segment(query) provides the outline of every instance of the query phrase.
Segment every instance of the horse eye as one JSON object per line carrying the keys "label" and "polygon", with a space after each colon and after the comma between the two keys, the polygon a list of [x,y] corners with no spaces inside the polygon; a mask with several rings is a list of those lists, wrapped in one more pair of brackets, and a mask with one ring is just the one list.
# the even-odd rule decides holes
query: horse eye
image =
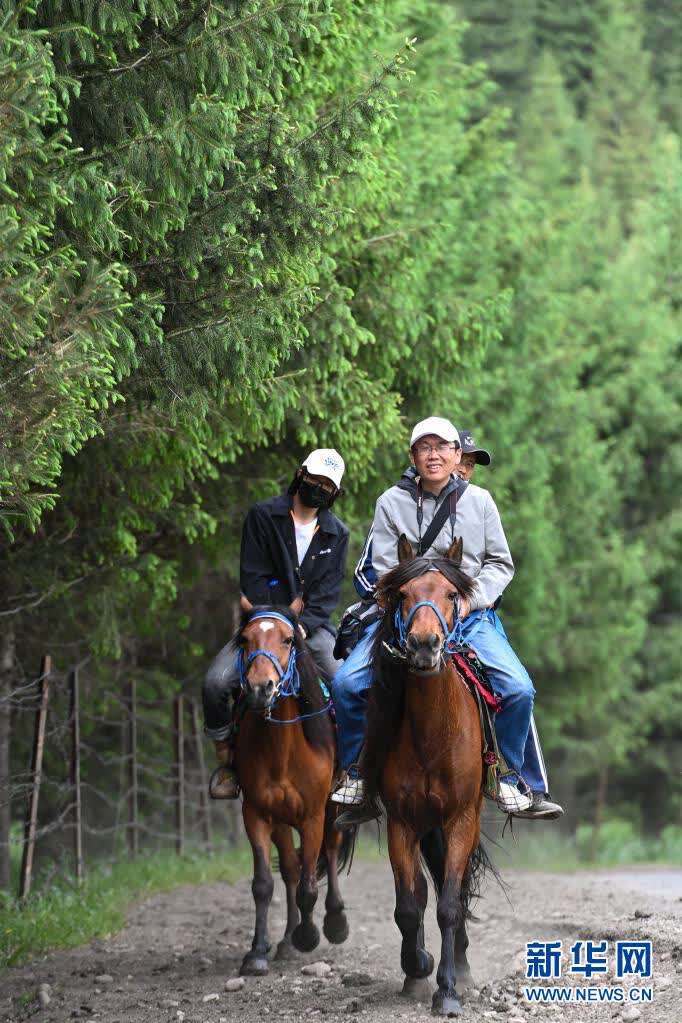
{"label": "horse eye", "polygon": [[293,637],[288,637],[284,639],[284,641],[285,645],[289,646],[293,646],[294,641]]}
{"label": "horse eye", "polygon": [[451,592],[447,594],[447,599],[453,602],[455,601],[457,597],[457,593],[455,592]]}

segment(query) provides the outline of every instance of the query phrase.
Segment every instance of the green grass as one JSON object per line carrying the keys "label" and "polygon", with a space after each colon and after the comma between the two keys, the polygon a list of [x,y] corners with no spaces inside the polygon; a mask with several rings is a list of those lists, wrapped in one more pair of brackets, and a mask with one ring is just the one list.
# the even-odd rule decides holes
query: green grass
{"label": "green grass", "polygon": [[[501,827],[486,829],[497,845],[488,840],[486,845],[497,868],[501,871],[516,869],[557,872],[570,872],[623,865],[654,864],[679,866],[682,861],[682,828],[670,824],[657,836],[644,836],[631,822],[617,818],[603,822],[594,844],[592,826],[582,824],[574,835],[563,832],[550,822],[515,823],[513,836],[508,832],[501,838]],[[356,853],[362,860],[376,862],[388,859],[385,830],[382,824],[381,840],[377,843],[376,828],[368,827],[362,831]]]}
{"label": "green grass", "polygon": [[167,891],[182,884],[197,884],[218,881],[233,882],[251,871],[251,853],[246,847],[239,847],[232,852],[212,855],[194,852],[181,856],[166,852],[143,855],[133,860],[98,866],[89,871],[81,888],[65,881],[53,882],[48,889],[31,895],[22,904],[15,898],[0,894],[0,968],[17,964],[52,949],[78,946],[96,937],[106,937],[123,927],[127,908],[132,903],[156,892]]}

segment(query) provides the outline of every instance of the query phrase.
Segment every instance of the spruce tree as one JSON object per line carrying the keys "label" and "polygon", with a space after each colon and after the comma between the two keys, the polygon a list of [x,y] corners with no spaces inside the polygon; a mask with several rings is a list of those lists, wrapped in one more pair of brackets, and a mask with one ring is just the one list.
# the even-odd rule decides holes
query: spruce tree
{"label": "spruce tree", "polygon": [[626,224],[632,204],[647,192],[650,186],[649,173],[650,156],[659,143],[660,129],[656,99],[650,75],[650,59],[643,47],[643,27],[635,9],[625,0],[609,0],[609,6],[594,64],[594,79],[587,110],[587,123],[593,139],[594,151],[592,162],[595,179],[599,187],[610,192],[612,203],[620,210]]}

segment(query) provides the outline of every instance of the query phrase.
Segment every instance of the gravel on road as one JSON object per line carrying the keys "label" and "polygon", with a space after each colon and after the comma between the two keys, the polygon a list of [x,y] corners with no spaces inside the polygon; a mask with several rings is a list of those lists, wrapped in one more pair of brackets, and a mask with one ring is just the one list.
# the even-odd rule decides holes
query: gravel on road
{"label": "gravel on road", "polygon": [[[402,978],[399,963],[400,935],[393,921],[394,891],[388,863],[356,860],[343,886],[352,935],[343,946],[330,946],[323,937],[314,953],[272,963],[268,976],[237,978],[241,960],[250,943],[254,916],[249,881],[182,888],[152,897],[131,909],[124,930],[106,940],[95,940],[81,948],[53,953],[0,974],[0,1020],[15,1023],[30,1019],[52,1023],[80,1020],[88,1023],[260,1023],[264,1020],[351,1023],[361,1020],[387,1023],[431,1020],[430,995],[436,984],[433,975],[413,1000],[401,996]],[[476,987],[463,995],[463,1022],[540,1023],[561,1018],[569,1023],[647,1023],[680,1023],[682,1016],[682,870],[648,867],[569,874],[505,871],[507,895],[491,880],[474,910],[479,920],[470,924],[470,959]],[[611,951],[616,940],[651,940],[653,944],[653,1003],[530,1004],[523,996],[525,980],[525,944],[534,940],[562,940],[565,954],[577,939],[607,940]],[[273,949],[284,930],[284,888],[277,884],[270,917]],[[439,939],[432,891],[427,917],[427,947],[438,959]],[[613,973],[587,981],[563,978],[559,984],[616,985]],[[321,925],[324,895],[322,888],[316,918]],[[326,964],[303,972],[304,965]]]}

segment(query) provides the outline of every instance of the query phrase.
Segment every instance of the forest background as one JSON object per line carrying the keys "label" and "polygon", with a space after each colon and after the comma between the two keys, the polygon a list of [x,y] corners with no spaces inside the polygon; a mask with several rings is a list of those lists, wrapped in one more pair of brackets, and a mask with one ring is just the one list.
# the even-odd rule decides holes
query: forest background
{"label": "forest background", "polygon": [[[48,649],[65,666],[87,658],[89,704],[133,670],[147,696],[198,688],[205,665],[232,631],[242,516],[251,503],[285,488],[302,456],[313,446],[335,446],[347,460],[346,493],[336,510],[353,530],[349,577],[379,494],[404,467],[410,423],[434,412],[470,428],[493,453],[493,466],[477,473],[500,507],[517,569],[502,608],[505,626],[536,683],[538,721],[550,765],[552,791],[568,805],[567,827],[617,818],[623,834],[675,834],[682,823],[682,682],[680,678],[680,347],[682,252],[682,19],[671,0],[520,0],[515,4],[390,0],[122,0],[84,4],[71,0],[0,0],[0,672],[4,692],[37,675],[39,655]],[[13,756],[26,761],[30,734],[17,728],[8,702],[0,715],[0,777]]]}

